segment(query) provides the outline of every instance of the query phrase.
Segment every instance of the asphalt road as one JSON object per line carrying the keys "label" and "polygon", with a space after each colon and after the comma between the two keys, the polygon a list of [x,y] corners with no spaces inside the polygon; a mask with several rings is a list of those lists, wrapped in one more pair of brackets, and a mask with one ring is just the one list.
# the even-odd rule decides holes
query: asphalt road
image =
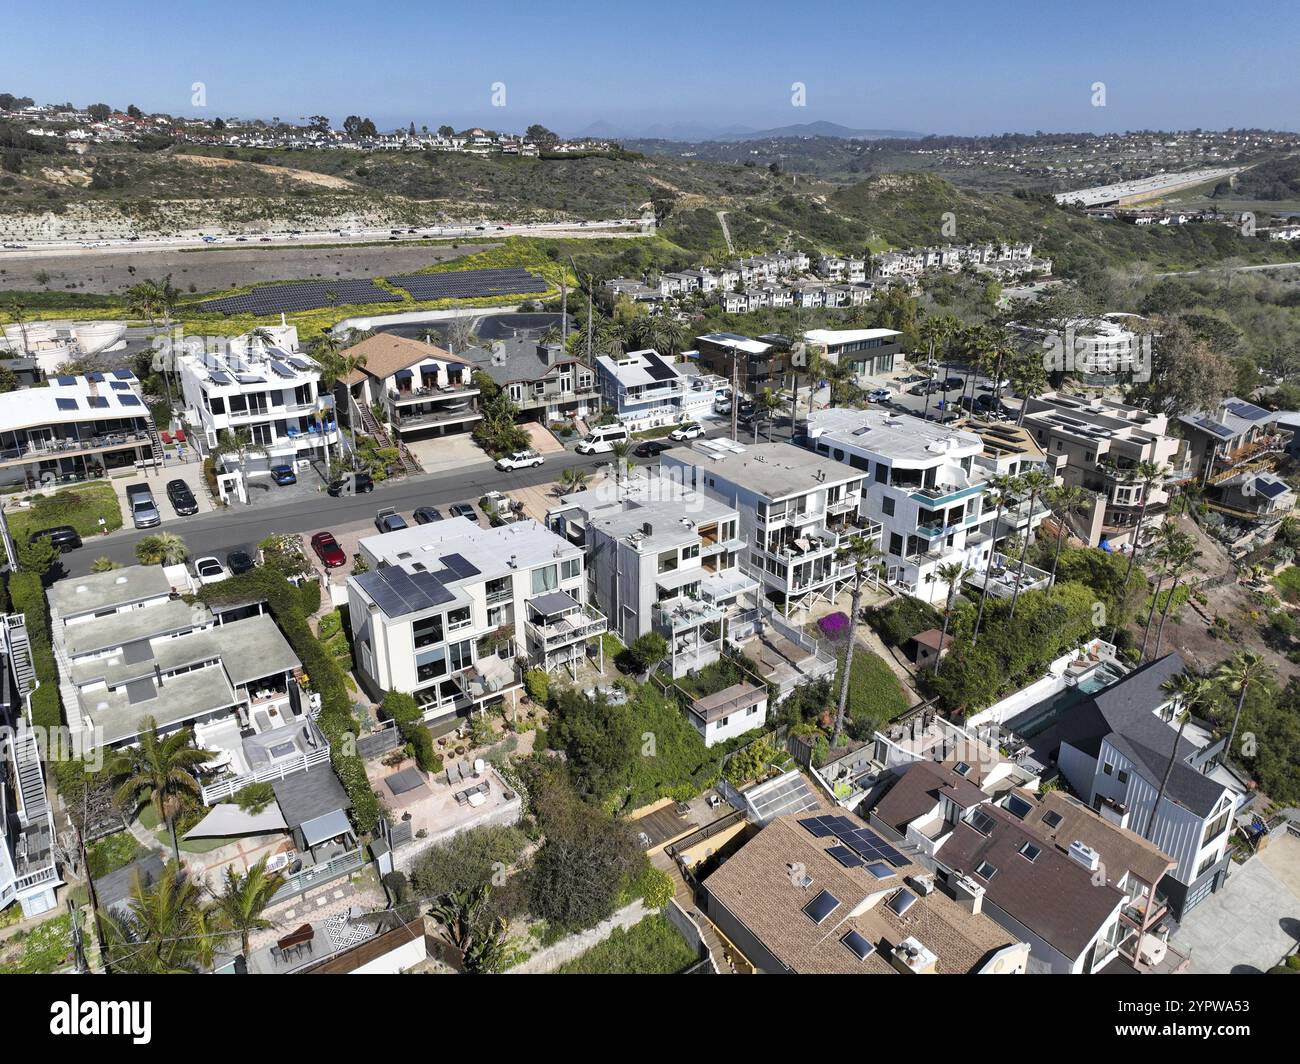
{"label": "asphalt road", "polygon": [[[452,503],[477,501],[487,490],[508,491],[556,481],[567,467],[581,467],[591,470],[612,460],[611,454],[583,455],[570,451],[548,457],[543,466],[501,473],[486,461],[458,470],[400,478],[390,483],[378,484],[371,493],[333,499],[323,491],[276,505],[259,501],[185,518],[174,516],[156,488],[165,517],[159,529],[137,530],[128,526],[106,536],[87,539],[82,548],[62,554],[63,569],[68,576],[87,574],[93,561],[103,556],[125,565],[136,564],[135,547],[140,539],[160,531],[174,532],[184,539],[190,558],[213,554],[223,557],[234,548],[253,546],[272,533],[312,532],[372,520],[379,508],[391,507],[406,515],[417,506],[430,505],[444,509]],[[729,427],[718,426],[706,431],[709,438],[729,435]],[[789,438],[789,422],[774,431],[774,439]],[[752,431],[741,429],[740,441],[753,440]],[[656,464],[657,460],[632,459],[635,465]],[[759,440],[768,439],[763,429]]]}

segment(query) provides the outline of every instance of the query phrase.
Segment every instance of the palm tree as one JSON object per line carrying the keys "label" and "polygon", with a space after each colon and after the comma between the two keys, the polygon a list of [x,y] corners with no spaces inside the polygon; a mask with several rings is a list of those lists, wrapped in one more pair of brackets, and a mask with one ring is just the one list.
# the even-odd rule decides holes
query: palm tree
{"label": "palm tree", "polygon": [[[1000,474],[989,478],[990,492],[996,496],[997,502],[995,520],[993,526],[993,536],[996,537],[998,527],[1008,499],[1013,501],[1021,486],[1018,478]],[[985,568],[983,585],[972,635],[972,646],[977,645],[978,638],[986,603],[995,550],[991,542],[988,560]]]}
{"label": "palm tree", "polygon": [[1266,664],[1262,654],[1246,649],[1239,652],[1231,659],[1220,664],[1213,676],[1228,690],[1238,694],[1232,726],[1225,749],[1226,754],[1231,758],[1236,732],[1243,709],[1249,687],[1267,674]]}
{"label": "palm tree", "polygon": [[17,299],[10,299],[5,308],[18,326],[23,342],[23,354],[25,358],[30,352],[28,337],[26,326],[25,305]]}
{"label": "palm tree", "polygon": [[632,445],[630,441],[620,441],[612,444],[611,449],[614,456],[614,469],[617,497],[621,501],[622,482],[620,478],[620,469],[626,469],[628,457],[632,449]]}
{"label": "palm tree", "polygon": [[1142,836],[1149,841],[1155,820],[1156,813],[1166,791],[1168,780],[1178,756],[1184,730],[1192,714],[1191,709],[1211,705],[1214,700],[1212,687],[1206,679],[1189,673],[1181,673],[1165,681],[1161,688],[1172,694],[1178,721],[1178,726],[1173,747]]}
{"label": "palm tree", "polygon": [[766,420],[768,441],[772,442],[772,422],[776,412],[781,405],[781,401],[774,391],[769,387],[765,387],[757,398],[756,403],[757,410],[755,420],[755,442],[757,442],[759,420]]}
{"label": "palm tree", "polygon": [[1060,485],[1052,488],[1047,494],[1048,503],[1057,519],[1059,525],[1050,578],[1049,587],[1054,587],[1062,547],[1071,530],[1069,523],[1070,517],[1081,510],[1085,500],[1092,498],[1092,494],[1077,486]]}
{"label": "palm tree", "polygon": [[255,349],[269,347],[274,340],[268,328],[258,326],[249,331],[244,338],[244,346],[245,354],[252,354]]}
{"label": "palm tree", "polygon": [[1161,564],[1152,595],[1147,619],[1145,623],[1143,641],[1140,649],[1139,662],[1145,660],[1146,651],[1156,612],[1160,592],[1168,571],[1170,557],[1169,550],[1171,544],[1180,538],[1187,537],[1172,525],[1164,524],[1158,532],[1159,542],[1150,555]]}
{"label": "palm tree", "polygon": [[[936,317],[930,317],[922,321],[918,327],[917,332],[918,337],[927,347],[926,372],[932,373],[936,347],[944,343],[948,335],[948,327],[942,318]],[[923,411],[923,416],[928,415],[931,393],[927,391],[925,405]]]}
{"label": "palm tree", "polygon": [[282,882],[281,873],[268,873],[266,869],[267,857],[263,857],[244,874],[237,872],[232,864],[226,865],[222,890],[213,894],[213,913],[217,927],[224,931],[239,935],[243,955],[247,958],[250,953],[250,936],[253,931],[272,929],[277,924],[264,916]]}
{"label": "palm tree", "polygon": [[1150,489],[1158,481],[1163,479],[1166,471],[1161,465],[1147,461],[1139,462],[1130,472],[1127,478],[1128,483],[1142,483],[1142,498],[1136,525],[1134,529],[1133,542],[1125,577],[1122,594],[1127,592],[1132,571],[1138,554],[1143,524],[1149,501]]}
{"label": "palm tree", "polygon": [[661,353],[674,358],[685,350],[691,339],[690,332],[684,323],[673,317],[667,317],[658,321],[654,328],[652,346]]}
{"label": "palm tree", "polygon": [[562,494],[568,494],[583,490],[589,475],[579,467],[571,467],[564,470],[561,475]]}
{"label": "palm tree", "polygon": [[1185,536],[1169,544],[1169,571],[1173,578],[1157,630],[1157,639],[1152,659],[1159,659],[1164,627],[1175,598],[1178,585],[1183,574],[1190,568],[1202,552],[1193,548],[1190,538]]}
{"label": "palm tree", "polygon": [[1029,470],[1020,475],[1023,490],[1028,490],[1027,524],[1008,619],[1013,619],[1024,575],[1033,517],[1034,507],[1040,495],[1050,489],[1054,482],[1050,475],[1040,470]]}
{"label": "palm tree", "polygon": [[118,786],[113,799],[120,806],[131,805],[133,814],[148,803],[166,823],[171,836],[174,859],[180,861],[175,820],[188,801],[201,797],[202,789],[191,771],[214,757],[212,752],[193,747],[193,730],[184,728],[164,738],[159,737],[153,717],[145,717],[140,722],[139,745],[126,748],[117,755],[110,767],[110,776]]}
{"label": "palm tree", "polygon": [[466,974],[488,973],[499,970],[504,957],[504,940],[505,922],[500,917],[490,918],[486,909],[491,890],[490,884],[485,883],[463,890],[444,894],[433,902],[429,913],[440,923],[440,933],[446,943],[461,954]]}
{"label": "palm tree", "polygon": [[196,974],[210,968],[221,934],[214,926],[212,910],[204,904],[201,888],[195,880],[187,876],[178,861],[168,862],[157,882],[146,888],[137,872],[125,910],[106,910],[100,914],[100,930],[107,949],[107,961],[115,972],[131,974]]}
{"label": "palm tree", "polygon": [[855,376],[851,365],[845,361],[838,361],[826,367],[825,374],[830,386],[830,408],[834,408],[845,401],[852,393],[855,387],[854,382]]}
{"label": "palm tree", "polygon": [[832,747],[837,747],[842,734],[848,696],[852,664],[860,613],[861,598],[866,579],[874,571],[883,555],[877,543],[854,534],[837,552],[837,559],[841,565],[852,566],[852,586],[849,631],[839,695]]}
{"label": "palm tree", "polygon": [[181,536],[170,532],[160,532],[142,538],[136,545],[136,555],[139,562],[145,565],[157,564],[164,565],[176,565],[182,563],[188,555],[187,548]]}
{"label": "palm tree", "polygon": [[938,565],[936,572],[937,578],[948,585],[948,589],[944,616],[944,620],[938,652],[936,656],[933,671],[937,674],[953,613],[956,593],[966,572],[965,566],[959,562]]}

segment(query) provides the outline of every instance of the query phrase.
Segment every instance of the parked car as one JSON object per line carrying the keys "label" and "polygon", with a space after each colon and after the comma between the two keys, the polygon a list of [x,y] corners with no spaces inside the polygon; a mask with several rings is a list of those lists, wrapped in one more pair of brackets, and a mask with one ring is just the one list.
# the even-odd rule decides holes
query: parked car
{"label": "parked car", "polygon": [[29,542],[34,542],[40,538],[48,539],[52,545],[62,552],[82,547],[82,540],[79,533],[72,526],[62,525],[35,531],[29,537]]}
{"label": "parked car", "polygon": [[496,463],[496,469],[504,471],[509,471],[543,465],[545,460],[543,455],[532,449],[524,449],[498,459]]}
{"label": "parked car", "polygon": [[586,455],[611,452],[615,443],[624,443],[630,441],[630,434],[625,426],[618,424],[609,424],[594,427],[586,438],[577,444],[576,449],[577,453]]}
{"label": "parked car", "polygon": [[865,397],[868,402],[875,403],[884,402],[889,400],[892,394],[888,388],[877,388],[867,391]]}
{"label": "parked car", "polygon": [[184,480],[176,479],[166,484],[166,492],[170,503],[177,516],[188,516],[198,513],[198,504],[191,490]]}
{"label": "parked car", "polygon": [[642,458],[654,458],[671,448],[671,444],[661,440],[646,440],[638,444],[632,452],[635,457]]}
{"label": "parked car", "polygon": [[218,558],[214,556],[205,556],[194,560],[194,571],[196,576],[202,584],[209,584],[219,582],[229,578],[230,573]]}
{"label": "parked car", "polygon": [[370,493],[374,488],[373,478],[367,473],[359,472],[346,473],[328,484],[327,493],[334,498],[349,494]]}
{"label": "parked car", "polygon": [[419,524],[425,524],[444,520],[443,514],[436,507],[426,506],[422,506],[416,508],[413,512],[414,519]]}
{"label": "parked car", "polygon": [[161,522],[161,516],[148,485],[130,485],[126,490],[127,503],[134,525],[137,529],[144,529],[158,526]]}
{"label": "parked car", "polygon": [[374,523],[380,534],[403,529],[409,527],[404,518],[391,507],[387,507],[379,510],[376,515]]}
{"label": "parked car", "polygon": [[296,484],[297,480],[296,473],[293,467],[287,464],[281,464],[271,467],[270,472],[273,479],[277,485],[285,485]]}
{"label": "parked car", "polygon": [[450,515],[454,517],[464,517],[476,523],[478,522],[478,516],[472,505],[465,503],[459,503],[452,505],[449,509]]}
{"label": "parked car", "polygon": [[705,434],[703,429],[697,422],[688,422],[679,426],[669,434],[670,439],[677,441],[684,441],[697,438]]}
{"label": "parked car", "polygon": [[321,561],[328,568],[336,568],[345,565],[347,560],[345,553],[339,545],[331,532],[323,531],[313,535],[310,540],[310,545]]}
{"label": "parked car", "polygon": [[237,549],[227,554],[226,564],[232,575],[239,575],[251,571],[255,566],[255,561],[245,550]]}
{"label": "parked car", "polygon": [[961,376],[953,375],[945,378],[942,383],[943,390],[947,391],[965,388],[965,381]]}

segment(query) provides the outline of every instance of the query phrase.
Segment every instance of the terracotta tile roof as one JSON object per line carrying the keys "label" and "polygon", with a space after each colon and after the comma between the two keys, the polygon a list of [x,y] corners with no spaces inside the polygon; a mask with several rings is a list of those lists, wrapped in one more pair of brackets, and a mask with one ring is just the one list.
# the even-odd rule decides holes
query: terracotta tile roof
{"label": "terracotta tile roof", "polygon": [[[909,879],[926,871],[916,864],[897,869],[894,876],[880,881],[864,868],[847,869],[825,851],[840,843],[835,837],[816,838],[797,822],[813,814],[808,813],[776,818],[705,880],[710,908],[719,903],[739,921],[782,963],[797,973],[886,974],[896,972],[885,954],[908,937],[914,938],[937,956],[939,973],[966,973],[979,966],[989,955],[1017,940],[984,914],[974,915],[939,890],[921,897],[899,918],[886,905],[901,887],[911,890]],[[803,910],[822,890],[829,890],[840,903],[821,925],[815,923]],[[863,962],[841,940],[851,931],[856,931],[876,948]],[[812,878],[809,887],[798,886],[794,871],[797,867]]]}
{"label": "terracotta tile roof", "polygon": [[367,375],[383,380],[400,370],[410,368],[430,359],[470,366],[469,360],[431,344],[387,333],[378,333],[346,349],[343,354],[351,356],[364,353],[366,360],[364,369],[354,371],[343,378],[345,384],[351,386],[361,381]]}

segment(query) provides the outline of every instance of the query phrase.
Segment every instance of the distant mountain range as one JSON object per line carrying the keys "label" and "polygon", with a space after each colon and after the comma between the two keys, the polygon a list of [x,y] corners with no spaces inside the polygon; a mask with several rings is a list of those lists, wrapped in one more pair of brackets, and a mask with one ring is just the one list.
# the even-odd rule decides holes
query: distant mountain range
{"label": "distant mountain range", "polygon": [[891,138],[918,139],[926,135],[917,131],[882,129],[856,129],[825,120],[763,129],[740,126],[711,127],[689,123],[657,123],[641,128],[623,127],[611,122],[601,120],[571,134],[577,137],[617,139],[621,137],[648,140],[656,139],[683,142],[733,142],[782,138],[815,137],[828,137],[853,140],[866,140]]}

